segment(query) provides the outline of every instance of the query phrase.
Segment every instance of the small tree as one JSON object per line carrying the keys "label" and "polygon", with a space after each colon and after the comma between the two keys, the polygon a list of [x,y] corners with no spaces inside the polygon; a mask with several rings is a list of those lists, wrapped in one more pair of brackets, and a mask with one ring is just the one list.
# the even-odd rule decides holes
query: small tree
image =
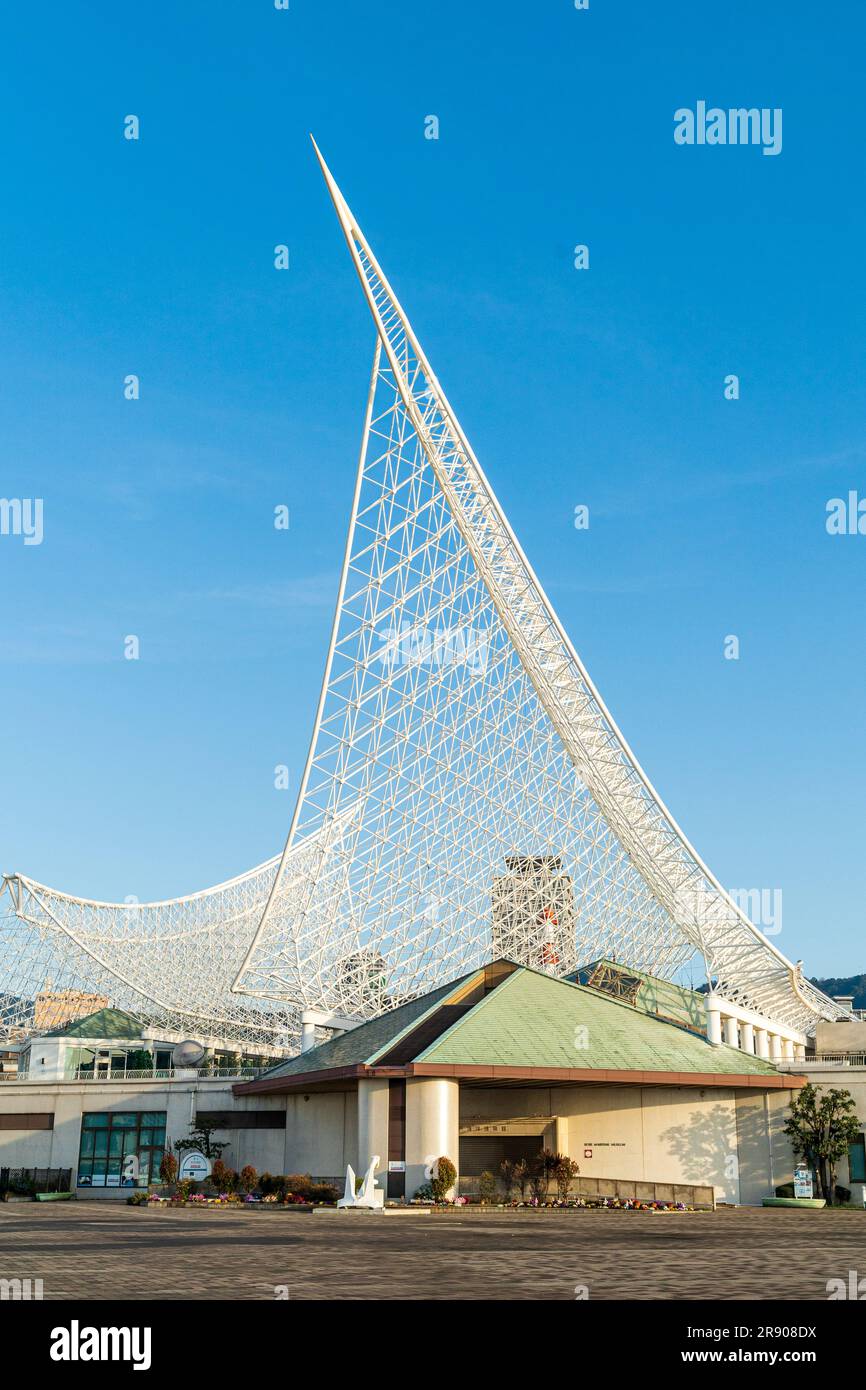
{"label": "small tree", "polygon": [[176,1141],[174,1147],[180,1153],[192,1150],[199,1150],[207,1157],[211,1159],[217,1159],[221,1158],[223,1151],[230,1146],[229,1141],[214,1141],[212,1136],[219,1126],[206,1122],[202,1122],[192,1129],[188,1138]]}
{"label": "small tree", "polygon": [[211,1179],[212,1183],[220,1193],[230,1191],[229,1178],[230,1170],[219,1156],[214,1162],[212,1166]]}
{"label": "small tree", "polygon": [[512,1175],[513,1181],[519,1190],[521,1201],[525,1200],[526,1187],[529,1176],[529,1165],[526,1159],[522,1158],[514,1162],[512,1170]]}
{"label": "small tree", "polygon": [[567,1200],[570,1184],[573,1178],[578,1177],[580,1170],[578,1164],[567,1155],[559,1155],[557,1164],[554,1173],[559,1199],[563,1201]]}
{"label": "small tree", "polygon": [[479,1194],[481,1203],[486,1204],[494,1202],[496,1193],[496,1180],[494,1174],[486,1170],[480,1175],[479,1184]]}
{"label": "small tree", "polygon": [[245,1165],[241,1170],[239,1176],[238,1185],[243,1193],[248,1194],[255,1189],[257,1182],[257,1171],[253,1165]]}
{"label": "small tree", "polygon": [[531,1171],[532,1175],[531,1186],[534,1197],[540,1200],[549,1196],[550,1182],[554,1175],[561,1156],[548,1149],[543,1149],[533,1159]]}
{"label": "small tree", "polygon": [[849,1091],[835,1088],[820,1092],[809,1082],[791,1103],[789,1116],[785,1123],[784,1129],[791,1142],[796,1157],[801,1158],[817,1171],[821,1195],[833,1206],[837,1161],[847,1153],[848,1147],[860,1135],[860,1123],[855,1112],[855,1102]]}
{"label": "small tree", "polygon": [[506,1158],[500,1162],[499,1167],[503,1182],[506,1199],[511,1199],[516,1185],[515,1172],[516,1165],[514,1161]]}
{"label": "small tree", "polygon": [[160,1164],[159,1173],[161,1182],[167,1185],[173,1184],[176,1180],[178,1169],[178,1161],[174,1154],[167,1150],[163,1153]]}
{"label": "small tree", "polygon": [[431,1181],[431,1186],[435,1201],[440,1202],[445,1201],[448,1193],[454,1185],[457,1175],[456,1167],[447,1156],[440,1156],[435,1163],[435,1174]]}

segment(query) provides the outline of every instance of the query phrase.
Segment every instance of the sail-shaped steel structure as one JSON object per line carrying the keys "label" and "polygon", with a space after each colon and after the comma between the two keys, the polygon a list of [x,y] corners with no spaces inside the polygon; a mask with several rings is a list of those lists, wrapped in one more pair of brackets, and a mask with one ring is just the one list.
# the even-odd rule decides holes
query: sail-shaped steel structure
{"label": "sail-shaped steel structure", "polygon": [[370,245],[317,149],[326,183],[373,319],[375,347],[346,546],[331,637],[309,752],[284,852],[248,874],[191,897],[155,904],[97,904],[49,889],[20,874],[5,879],[12,911],[0,933],[0,1013],[8,1032],[27,1026],[28,1002],[46,980],[104,991],[113,1001],[190,1031],[261,1040],[283,1038],[304,1007],[364,1019],[501,953],[561,974],[600,956],[670,979],[696,959],[717,993],[751,1016],[806,1035],[818,1020],[845,1017],[845,1010],[818,991],[749,919],[700,858],[658,795],[597,691],[522,549]]}

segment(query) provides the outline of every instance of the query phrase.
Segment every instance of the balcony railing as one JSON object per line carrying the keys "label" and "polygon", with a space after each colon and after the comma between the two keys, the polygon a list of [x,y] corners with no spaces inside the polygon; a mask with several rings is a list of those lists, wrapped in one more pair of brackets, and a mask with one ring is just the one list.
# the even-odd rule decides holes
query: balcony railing
{"label": "balcony railing", "polygon": [[[194,1078],[207,1080],[214,1079],[254,1080],[265,1073],[266,1067],[239,1067],[230,1068],[162,1069],[135,1069],[113,1068],[96,1071],[92,1068],[78,1068],[58,1080],[70,1082],[105,1082],[110,1081],[129,1082],[142,1081],[147,1082]],[[43,1082],[47,1079],[36,1074],[31,1075],[26,1072],[12,1073],[0,1073],[0,1082],[26,1082],[30,1081]]]}
{"label": "balcony railing", "polygon": [[774,1065],[783,1070],[802,1071],[813,1069],[836,1067],[866,1067],[866,1053],[862,1052],[838,1053],[823,1053],[811,1054],[803,1059],[774,1059]]}

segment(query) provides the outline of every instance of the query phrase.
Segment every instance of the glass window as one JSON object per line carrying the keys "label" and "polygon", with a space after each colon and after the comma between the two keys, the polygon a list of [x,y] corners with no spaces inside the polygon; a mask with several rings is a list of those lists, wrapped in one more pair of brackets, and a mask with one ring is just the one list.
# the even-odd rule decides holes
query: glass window
{"label": "glass window", "polygon": [[83,1116],[77,1186],[88,1187],[147,1186],[151,1177],[158,1174],[165,1137],[166,1112],[120,1112],[116,1113],[87,1114]]}
{"label": "glass window", "polygon": [[866,1136],[860,1135],[849,1148],[849,1176],[851,1182],[866,1182]]}

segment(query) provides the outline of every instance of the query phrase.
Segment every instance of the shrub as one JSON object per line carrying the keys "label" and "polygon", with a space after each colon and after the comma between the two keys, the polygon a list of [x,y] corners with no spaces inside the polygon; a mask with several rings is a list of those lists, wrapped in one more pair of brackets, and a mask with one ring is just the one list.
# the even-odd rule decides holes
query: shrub
{"label": "shrub", "polygon": [[480,1200],[483,1205],[491,1202],[495,1199],[496,1191],[496,1180],[494,1175],[488,1171],[484,1171],[481,1175],[479,1181],[479,1190]]}
{"label": "shrub", "polygon": [[456,1181],[457,1171],[452,1161],[446,1156],[440,1156],[437,1160],[435,1166],[435,1175],[431,1181],[431,1187],[436,1201],[445,1202],[448,1193]]}
{"label": "shrub", "polygon": [[178,1160],[172,1152],[167,1150],[163,1153],[160,1164],[159,1173],[161,1182],[167,1185],[173,1184],[176,1181],[178,1169]]}
{"label": "shrub", "polygon": [[326,1183],[311,1183],[308,1188],[307,1195],[307,1200],[313,1203],[335,1204],[340,1196],[339,1192],[333,1185]]}
{"label": "shrub", "polygon": [[565,1201],[568,1197],[569,1187],[572,1179],[578,1176],[580,1171],[577,1163],[567,1155],[559,1155],[557,1164],[554,1170],[554,1176],[556,1181],[559,1200]]}
{"label": "shrub", "polygon": [[220,1192],[229,1191],[228,1180],[228,1176],[231,1171],[220,1156],[214,1162],[212,1166],[211,1177],[211,1182],[216,1189]]}
{"label": "shrub", "polygon": [[526,1160],[522,1158],[513,1163],[512,1176],[513,1183],[519,1188],[521,1200],[525,1199],[526,1186],[529,1175],[529,1166]]}
{"label": "shrub", "polygon": [[290,1193],[301,1197],[306,1200],[310,1190],[312,1182],[311,1174],[289,1174],[279,1178],[279,1191],[283,1198]]}
{"label": "shrub", "polygon": [[435,1200],[433,1190],[432,1183],[426,1182],[417,1188],[412,1201],[431,1202]]}
{"label": "shrub", "polygon": [[511,1199],[516,1184],[515,1173],[516,1162],[506,1158],[501,1161],[499,1167],[503,1182],[506,1198]]}
{"label": "shrub", "polygon": [[257,1184],[257,1171],[253,1165],[245,1165],[240,1172],[238,1179],[238,1186],[241,1192],[247,1194],[253,1191]]}

